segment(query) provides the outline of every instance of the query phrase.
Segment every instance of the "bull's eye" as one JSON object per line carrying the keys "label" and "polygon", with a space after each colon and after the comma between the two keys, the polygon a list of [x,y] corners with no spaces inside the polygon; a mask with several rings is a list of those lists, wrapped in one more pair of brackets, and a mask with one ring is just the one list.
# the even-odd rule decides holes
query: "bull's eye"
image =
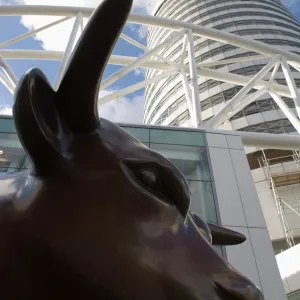
{"label": "bull's eye", "polygon": [[[164,158],[160,157],[156,154],[153,154],[154,158],[153,161],[143,161],[135,159],[124,159],[121,164],[121,168],[125,175],[137,189],[162,202],[175,206],[184,217],[186,216],[189,209],[190,198],[188,185],[184,177],[179,170]],[[157,156],[161,161],[166,163],[157,162]]]}
{"label": "bull's eye", "polygon": [[137,177],[141,182],[147,186],[151,187],[155,187],[159,182],[159,175],[155,170],[151,169],[143,169],[145,170],[140,170],[136,175]]}
{"label": "bull's eye", "polygon": [[141,187],[160,199],[169,203],[172,203],[172,200],[174,197],[166,179],[163,175],[164,170],[160,165],[152,162],[140,163],[130,162],[126,162],[127,169],[130,174],[130,178],[137,184]]}

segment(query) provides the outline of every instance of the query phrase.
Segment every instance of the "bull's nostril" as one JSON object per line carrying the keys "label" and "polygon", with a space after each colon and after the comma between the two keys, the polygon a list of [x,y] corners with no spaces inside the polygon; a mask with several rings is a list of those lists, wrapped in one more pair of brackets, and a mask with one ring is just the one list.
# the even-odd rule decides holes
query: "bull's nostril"
{"label": "bull's nostril", "polygon": [[215,288],[218,296],[223,300],[264,300],[264,298],[262,294],[259,289],[254,286],[247,284],[242,284],[238,287],[229,289],[225,288],[220,284],[219,283],[215,283]]}

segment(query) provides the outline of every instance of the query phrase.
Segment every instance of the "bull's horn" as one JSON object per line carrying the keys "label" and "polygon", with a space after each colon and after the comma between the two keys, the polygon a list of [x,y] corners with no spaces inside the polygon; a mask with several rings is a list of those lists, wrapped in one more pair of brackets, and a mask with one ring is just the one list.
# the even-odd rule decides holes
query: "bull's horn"
{"label": "bull's horn", "polygon": [[71,131],[75,133],[86,133],[94,131],[97,127],[99,123],[99,119],[97,105],[99,86],[102,75],[115,44],[126,22],[128,16],[131,9],[133,0],[103,0],[91,17],[71,57],[67,68],[58,90],[57,104]]}

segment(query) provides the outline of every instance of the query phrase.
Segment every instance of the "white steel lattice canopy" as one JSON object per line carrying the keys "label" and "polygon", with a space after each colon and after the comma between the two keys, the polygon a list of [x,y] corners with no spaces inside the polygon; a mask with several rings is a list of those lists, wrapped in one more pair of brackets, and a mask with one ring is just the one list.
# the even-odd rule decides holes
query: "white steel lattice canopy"
{"label": "white steel lattice canopy", "polygon": [[[99,99],[99,103],[102,104],[124,96],[168,77],[180,74],[193,127],[202,127],[200,102],[198,88],[198,77],[202,76],[208,79],[244,86],[218,113],[204,125],[208,128],[216,128],[238,112],[264,94],[269,93],[279,107],[295,128],[300,134],[300,93],[294,81],[290,66],[300,72],[300,56],[282,49],[251,39],[218,30],[179,21],[141,14],[131,14],[128,20],[129,23],[143,24],[149,26],[163,27],[177,32],[153,49],[148,48],[125,34],[121,34],[120,38],[143,50],[144,54],[138,58],[118,55],[112,55],[108,64],[125,66],[102,82],[101,89],[106,88],[136,68],[155,69],[162,70],[161,74],[137,83]],[[57,60],[61,61],[58,73],[54,85],[54,90],[58,88],[79,33],[83,31],[83,18],[88,18],[94,10],[90,8],[46,6],[0,6],[0,16],[44,15],[53,16],[61,16],[61,19],[4,42],[0,43],[0,65],[5,73],[0,73],[0,81],[12,94],[19,80],[8,64],[9,59]],[[74,24],[68,40],[67,46],[64,52],[54,51],[22,49],[2,49],[42,31],[67,21],[75,17]],[[193,36],[198,36],[250,50],[257,53],[257,55],[223,60],[197,64],[195,59],[194,42]],[[300,149],[300,138],[294,137],[239,132],[245,144],[260,147],[271,147],[281,149]],[[255,76],[251,77],[208,69],[217,65],[257,60],[263,58],[269,61]],[[160,54],[162,50],[172,43],[182,39],[182,51],[181,60],[175,63]],[[277,84],[274,79],[281,65],[287,85]],[[282,96],[292,98],[295,104],[297,116],[283,101]],[[189,65],[184,65],[184,55],[188,51]],[[268,79],[264,79],[269,72],[273,72]],[[186,76],[190,75],[190,85]],[[253,93],[248,93],[253,89],[257,91]]]}

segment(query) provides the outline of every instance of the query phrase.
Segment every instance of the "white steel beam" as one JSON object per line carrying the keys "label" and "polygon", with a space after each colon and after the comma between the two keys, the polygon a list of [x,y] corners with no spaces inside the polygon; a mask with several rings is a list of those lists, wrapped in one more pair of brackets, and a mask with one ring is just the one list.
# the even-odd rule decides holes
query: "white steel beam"
{"label": "white steel beam", "polygon": [[[289,63],[294,63],[300,68],[300,56],[285,50],[279,47],[275,47],[255,40],[207,27],[184,22],[176,20],[167,19],[155,16],[132,13],[128,19],[128,23],[143,24],[149,26],[154,26],[166,28],[177,31],[181,30],[184,28],[192,30],[194,35],[200,36],[206,38],[233,45],[253,51],[254,51],[267,56],[272,56],[279,54],[286,57]],[[25,5],[2,5],[0,8],[0,15],[12,16],[29,15],[42,15],[65,16],[76,16],[78,12],[81,12],[83,16],[89,18],[94,10],[93,8],[79,7],[49,6]]]}
{"label": "white steel beam", "polygon": [[82,15],[81,13],[81,15],[82,17],[80,21],[80,28],[81,34],[84,30],[84,19]]}
{"label": "white steel beam", "polygon": [[188,47],[189,63],[190,74],[191,84],[192,105],[194,118],[196,122],[195,127],[197,127],[201,126],[202,122],[201,115],[201,110],[199,93],[198,82],[198,78],[196,62],[194,46],[194,42],[192,30],[188,30],[187,35],[188,40],[187,47]]}
{"label": "white steel beam", "polygon": [[71,17],[66,17],[64,18],[63,18],[54,22],[52,22],[48,24],[37,29],[33,30],[21,35],[4,42],[0,44],[0,48],[6,47],[17,42],[22,40],[26,38],[34,35],[49,28],[53,27],[59,24],[71,19]]}
{"label": "white steel beam", "polygon": [[60,84],[68,64],[69,59],[76,41],[76,37],[80,27],[82,21],[82,17],[81,13],[78,13],[74,22],[74,24],[66,47],[58,72],[54,85],[54,90],[58,90]]}
{"label": "white steel beam", "polygon": [[[24,59],[47,60],[52,60],[57,61],[61,60],[63,56],[63,52],[57,51],[35,50],[13,50],[1,49],[0,54],[6,59]],[[229,73],[207,69],[205,68],[197,67],[198,76],[202,76],[208,79],[212,79],[236,85],[244,86],[248,84],[251,79],[251,77],[241,75],[237,74]],[[143,68],[161,70],[169,70],[173,67],[161,61],[154,60],[146,60],[138,67]],[[108,62],[109,64],[125,66],[135,61],[137,57],[126,56],[112,55]],[[277,83],[273,83],[269,86],[273,89],[281,96],[287,97],[291,97],[291,94],[289,88],[283,85]],[[269,85],[267,81],[258,80],[253,88],[258,90]],[[185,65],[185,72],[189,75],[189,68]],[[180,69],[180,65],[178,63],[178,69]]]}
{"label": "white steel beam", "polygon": [[120,37],[123,39],[135,46],[145,51],[149,51],[149,48],[146,46],[142,44],[128,36],[122,33],[121,32]]}
{"label": "white steel beam", "polygon": [[197,129],[198,125],[197,127],[197,121],[196,116],[194,113],[192,101],[192,94],[189,85],[187,77],[185,72],[182,68],[180,71],[180,74],[184,91],[188,107],[192,121],[192,122]]}
{"label": "white steel beam", "polygon": [[293,67],[299,72],[300,72],[300,67],[293,63],[289,62],[289,64]]}
{"label": "white steel beam", "polygon": [[240,102],[242,102],[248,93],[255,85],[255,84],[258,80],[262,80],[265,75],[276,65],[280,58],[280,56],[277,56],[271,60],[265,67],[261,69],[259,73],[254,76],[249,82],[249,83],[242,88],[213,118],[206,123],[206,127],[215,128],[220,125],[221,125],[224,118],[233,108],[236,105]]}
{"label": "white steel beam", "polygon": [[7,76],[12,82],[13,83],[16,85],[18,84],[18,79],[17,77],[12,70],[3,57],[0,54],[0,66],[2,67],[4,72]]}
{"label": "white steel beam", "polygon": [[141,14],[131,14],[129,17],[128,22],[142,24],[150,26],[154,26],[167,28],[176,31],[182,30],[182,28],[191,29],[194,35],[224,43],[229,44],[256,52],[263,55],[272,57],[278,54],[286,57],[289,62],[293,62],[300,67],[300,56],[285,50],[279,47],[274,47],[270,45],[251,39],[226,32],[221,30],[217,30],[209,27],[184,22],[176,20]]}
{"label": "white steel beam", "polygon": [[150,50],[140,57],[122,69],[118,71],[105,80],[101,83],[100,90],[104,89],[127,74],[128,73],[135,68],[141,66],[143,62],[145,62],[149,58],[164,48],[168,45],[177,40],[181,37],[186,33],[186,29],[182,31],[169,38],[164,42],[153,49]]}
{"label": "white steel beam", "polygon": [[210,62],[206,63],[201,63],[197,65],[200,67],[204,67],[202,68],[216,66],[220,65],[229,64],[235,63],[244,62],[261,59],[267,58],[269,58],[263,55],[255,55],[253,56],[241,57],[229,59],[225,59],[223,60]]}
{"label": "white steel beam", "polygon": [[181,56],[180,61],[180,66],[183,67],[184,67],[184,61],[186,49],[187,49],[188,37],[189,36],[185,35],[183,41]]}
{"label": "white steel beam", "polygon": [[[236,85],[246,86],[249,82],[251,79],[251,77],[235,74],[231,73],[227,73],[219,71],[211,70],[204,68],[198,68],[198,75],[210,79],[212,79]],[[287,97],[291,97],[291,94],[289,88],[283,85],[277,83],[273,83],[269,84],[269,82],[264,80],[258,80],[253,87],[253,88],[258,90],[262,88],[270,86],[272,88],[276,91],[279,95]]]}
{"label": "white steel beam", "polygon": [[[211,133],[218,133],[227,135],[240,136],[242,140],[243,145],[246,147],[255,147],[259,149],[268,149],[289,150],[300,150],[300,138],[298,134],[296,135],[277,134],[261,133],[239,131],[219,130],[214,129]],[[210,132],[208,128],[207,132]]]}
{"label": "white steel beam", "polygon": [[281,57],[281,61],[282,69],[284,74],[293,99],[295,104],[296,109],[298,116],[299,118],[300,116],[300,93],[298,90],[294,80],[293,77],[292,73],[286,59],[283,57]]}
{"label": "white steel beam", "polygon": [[[122,38],[133,45],[145,51],[146,52],[150,51],[151,49],[144,45],[140,43],[126,35],[122,33],[121,33],[120,37]],[[175,63],[174,63],[163,56],[157,53],[153,55],[168,64],[175,66]]]}
{"label": "white steel beam", "polygon": [[101,105],[113,100],[124,96],[145,87],[146,86],[156,82],[173,75],[178,72],[175,70],[169,70],[171,71],[167,71],[160,75],[149,79],[138,83],[131,86],[123,89],[114,93],[101,98],[100,97],[97,103]]}
{"label": "white steel beam", "polygon": [[286,104],[280,96],[275,92],[271,90],[269,90],[269,93],[274,100],[277,104],[284,114],[289,120],[297,131],[299,134],[300,132],[300,123],[299,121],[291,110]]}
{"label": "white steel beam", "polygon": [[254,93],[249,95],[246,99],[239,103],[231,109],[233,110],[226,115],[225,115],[222,121],[222,123],[233,116],[237,113],[256,100],[260,97],[267,92],[267,88],[263,88]]}
{"label": "white steel beam", "polygon": [[13,94],[15,89],[15,85],[1,72],[0,73],[0,81],[8,90],[11,94]]}
{"label": "white steel beam", "polygon": [[198,127],[197,124],[196,114],[194,114],[193,106],[192,101],[192,96],[191,89],[190,89],[188,81],[184,67],[184,63],[185,53],[187,47],[188,41],[188,35],[185,35],[183,41],[181,56],[180,61],[180,75],[184,91],[188,107],[190,115],[192,120],[192,125],[193,123],[195,127]]}
{"label": "white steel beam", "polygon": [[278,70],[280,66],[280,63],[278,63],[275,65],[269,80],[269,83],[273,83],[276,76]]}

